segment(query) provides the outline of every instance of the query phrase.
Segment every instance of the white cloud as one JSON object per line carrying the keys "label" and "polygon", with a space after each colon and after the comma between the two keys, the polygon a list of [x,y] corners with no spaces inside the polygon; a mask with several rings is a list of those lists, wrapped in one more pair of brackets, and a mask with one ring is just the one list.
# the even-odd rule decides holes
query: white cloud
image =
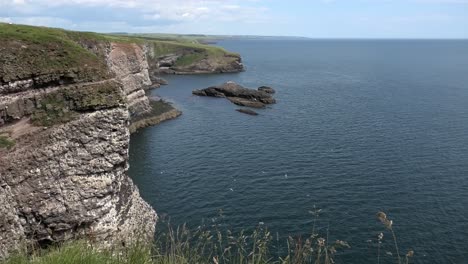
{"label": "white cloud", "polygon": [[0,22],[8,23],[12,23],[14,21],[9,17],[0,17]]}
{"label": "white cloud", "polygon": [[228,16],[235,20],[236,16],[240,20],[248,19],[248,16],[260,15],[265,9],[258,6],[257,1],[221,0],[144,0],[16,0],[10,1],[4,0],[0,0],[0,6],[6,8],[10,8],[17,12],[22,12],[26,9],[37,11],[37,14],[49,8],[68,7],[73,6],[103,8],[124,8],[133,9],[142,13],[148,18],[155,19],[162,19],[180,21],[184,21],[198,19],[210,19],[215,21],[219,19],[224,20]]}
{"label": "white cloud", "polygon": [[136,31],[155,30],[167,32],[187,32],[189,28],[201,33],[214,31],[234,25],[261,24],[267,25],[272,22],[273,17],[265,6],[267,0],[0,0],[0,17],[9,18],[8,22],[57,27],[63,27],[80,30],[101,31]]}

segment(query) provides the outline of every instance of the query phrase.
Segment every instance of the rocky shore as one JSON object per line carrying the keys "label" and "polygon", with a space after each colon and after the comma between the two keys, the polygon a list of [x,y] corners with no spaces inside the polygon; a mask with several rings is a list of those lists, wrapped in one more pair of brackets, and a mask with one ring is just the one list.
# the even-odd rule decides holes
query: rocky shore
{"label": "rocky shore", "polygon": [[267,105],[276,103],[276,100],[272,97],[273,89],[268,86],[268,92],[266,92],[265,87],[260,87],[258,90],[246,88],[234,82],[228,82],[221,85],[206,88],[192,91],[193,94],[199,96],[206,96],[222,98],[227,98],[231,102],[237,105],[255,108],[263,108]]}
{"label": "rocky shore", "polygon": [[152,111],[133,120],[132,121],[129,128],[130,133],[135,133],[139,129],[159,124],[162,122],[176,118],[181,115],[183,115],[181,111],[175,108],[169,103],[162,100],[155,101],[150,99],[150,104],[152,107]]}

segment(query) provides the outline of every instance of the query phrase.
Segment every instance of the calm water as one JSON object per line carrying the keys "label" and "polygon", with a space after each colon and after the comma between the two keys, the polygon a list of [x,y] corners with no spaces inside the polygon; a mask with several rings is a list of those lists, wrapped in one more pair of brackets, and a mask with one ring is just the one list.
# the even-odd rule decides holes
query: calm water
{"label": "calm water", "polygon": [[[187,222],[196,225],[217,215],[219,208],[225,212],[224,222],[234,229],[241,228],[252,229],[261,222],[282,236],[310,233],[312,218],[308,211],[315,205],[323,210],[319,223],[324,236],[328,225],[330,240],[340,239],[348,241],[353,247],[336,258],[341,263],[376,263],[375,244],[370,243],[383,228],[375,219],[375,213],[382,209],[393,219],[401,250],[415,249],[417,263],[468,263],[468,41],[323,41],[236,41],[219,43],[224,47],[242,54],[247,71],[239,74],[196,76],[169,76],[170,85],[152,92],[175,103],[184,113],[180,118],[139,132],[131,137],[130,173],[145,199],[162,215],[168,215],[175,224]],[[260,116],[250,116],[236,112],[236,106],[223,99],[196,97],[191,95],[192,89],[203,88],[231,80],[251,88],[269,84],[276,89],[277,104],[259,111]],[[390,244],[390,235],[386,234],[384,246]]]}

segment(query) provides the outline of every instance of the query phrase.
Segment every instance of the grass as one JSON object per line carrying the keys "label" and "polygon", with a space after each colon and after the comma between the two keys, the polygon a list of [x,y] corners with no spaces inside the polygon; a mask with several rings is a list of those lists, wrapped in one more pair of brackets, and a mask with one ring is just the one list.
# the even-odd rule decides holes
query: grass
{"label": "grass", "polygon": [[[303,238],[288,237],[283,245],[288,249],[283,253],[279,253],[280,239],[277,233],[275,238],[266,227],[260,225],[251,232],[241,231],[235,233],[226,228],[222,224],[214,223],[209,226],[200,226],[191,230],[185,224],[173,229],[169,222],[161,229],[162,224],[156,235],[157,239],[152,245],[137,243],[129,248],[100,250],[82,241],[70,243],[43,250],[35,250],[31,255],[19,252],[0,264],[76,264],[80,263],[97,264],[109,264],[113,263],[120,264],[128,263],[157,264],[181,264],[204,263],[223,264],[227,263],[242,264],[304,264],[308,263],[319,264],[325,264],[340,263],[338,253],[351,247],[347,242],[339,240],[332,241],[327,234],[319,235],[316,227],[321,209],[314,208],[311,212],[313,219],[312,233]],[[405,263],[409,263],[415,252],[411,250],[405,255]],[[399,257],[393,263],[402,263]],[[278,251],[273,253],[275,246]],[[385,226],[388,230],[388,222]],[[379,257],[377,263],[381,262]]]}
{"label": "grass", "polygon": [[207,56],[202,53],[192,53],[194,54],[189,54],[181,57],[176,61],[175,66],[178,67],[188,66],[191,65],[204,58]]}
{"label": "grass", "polygon": [[168,41],[152,41],[155,53],[157,57],[173,53],[186,52],[194,52],[205,53],[212,56],[222,56],[227,55],[238,56],[238,54],[229,52],[219,47],[197,43],[187,42],[181,42],[173,40]]}
{"label": "grass", "polygon": [[130,249],[123,251],[119,251],[119,254],[111,250],[100,250],[82,241],[64,244],[60,246],[55,246],[46,250],[37,250],[31,255],[26,254],[23,252],[18,252],[3,263],[6,264],[128,264],[139,263],[143,264],[148,263],[152,263],[151,256],[149,249],[146,247],[135,246]]}
{"label": "grass", "polygon": [[101,82],[101,83],[86,85],[75,87],[66,88],[47,94],[39,100],[38,107],[34,111],[31,117],[31,120],[34,125],[50,127],[51,126],[68,122],[75,119],[79,114],[81,112],[86,112],[117,107],[125,103],[125,96],[121,93],[120,86],[114,82]]}
{"label": "grass", "polygon": [[[390,232],[392,236],[392,241],[394,245],[394,248],[396,256],[396,263],[401,264],[403,263],[401,257],[396,234],[393,228],[393,221],[389,219],[385,213],[383,212],[378,212],[377,215],[378,220],[382,223],[386,230]],[[384,233],[382,231],[378,236],[378,249],[377,262],[378,264],[380,263],[381,253],[381,245],[384,237]],[[408,264],[410,260],[414,255],[414,251],[411,249],[406,253],[405,258],[405,264]]]}
{"label": "grass", "polygon": [[0,82],[6,82],[14,80],[27,78],[34,75],[47,74],[62,72],[67,69],[83,69],[87,68],[95,76],[106,76],[106,68],[104,60],[85,48],[72,37],[78,38],[81,33],[72,33],[59,29],[18,25],[12,25],[0,23],[0,63],[3,67],[0,68]]}
{"label": "grass", "polygon": [[0,149],[4,148],[5,149],[10,149],[15,146],[15,141],[6,136],[0,135]]}
{"label": "grass", "polygon": [[150,104],[152,108],[152,112],[149,114],[152,116],[154,116],[162,114],[172,110],[175,109],[171,104],[161,99],[162,100],[155,101],[157,100],[150,100]]}
{"label": "grass", "polygon": [[111,42],[146,44],[152,45],[153,49],[151,53],[152,60],[168,54],[176,53],[182,55],[175,66],[184,67],[192,65],[203,59],[207,59],[219,63],[229,62],[239,55],[218,47],[201,44],[194,39],[186,38],[160,38],[143,35],[112,35],[89,32],[81,32],[69,31],[61,29],[12,24],[0,23],[0,73],[0,83],[6,83],[11,81],[29,78],[33,76],[52,75],[67,72],[78,72],[79,79],[85,81],[95,81],[105,79],[109,77],[105,60],[107,46]]}
{"label": "grass", "polygon": [[171,104],[161,99],[159,100],[155,100],[151,99],[149,102],[151,107],[151,111],[148,113],[143,114],[133,117],[132,122],[135,122],[160,115],[175,109]]}

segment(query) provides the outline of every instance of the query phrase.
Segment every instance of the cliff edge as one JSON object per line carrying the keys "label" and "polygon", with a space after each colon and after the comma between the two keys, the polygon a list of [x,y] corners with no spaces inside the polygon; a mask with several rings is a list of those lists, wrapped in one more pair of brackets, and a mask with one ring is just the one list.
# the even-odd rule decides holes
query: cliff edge
{"label": "cliff edge", "polygon": [[0,33],[0,135],[9,145],[0,148],[0,257],[5,256],[12,250],[25,245],[45,246],[72,239],[90,239],[104,245],[126,244],[136,239],[152,239],[157,217],[155,212],[140,196],[138,190],[127,175],[128,166],[129,124],[132,116],[151,110],[143,88],[151,84],[143,44],[110,41],[98,34],[70,32],[64,30],[1,24]]}
{"label": "cliff edge", "polygon": [[[162,45],[173,45],[143,39],[111,36],[92,33],[67,31],[58,29],[4,24],[0,23],[0,259],[6,257],[13,250],[28,245],[43,247],[72,239],[88,239],[104,246],[119,245],[124,246],[136,240],[152,240],[157,218],[156,212],[140,197],[138,190],[127,175],[130,127],[142,127],[161,120],[152,116],[155,111],[144,90],[152,85],[150,76],[161,72],[161,61],[167,54],[157,49]],[[217,57],[207,56],[179,64],[190,67],[205,59],[217,62],[216,67],[230,67],[231,60],[223,62]]]}

